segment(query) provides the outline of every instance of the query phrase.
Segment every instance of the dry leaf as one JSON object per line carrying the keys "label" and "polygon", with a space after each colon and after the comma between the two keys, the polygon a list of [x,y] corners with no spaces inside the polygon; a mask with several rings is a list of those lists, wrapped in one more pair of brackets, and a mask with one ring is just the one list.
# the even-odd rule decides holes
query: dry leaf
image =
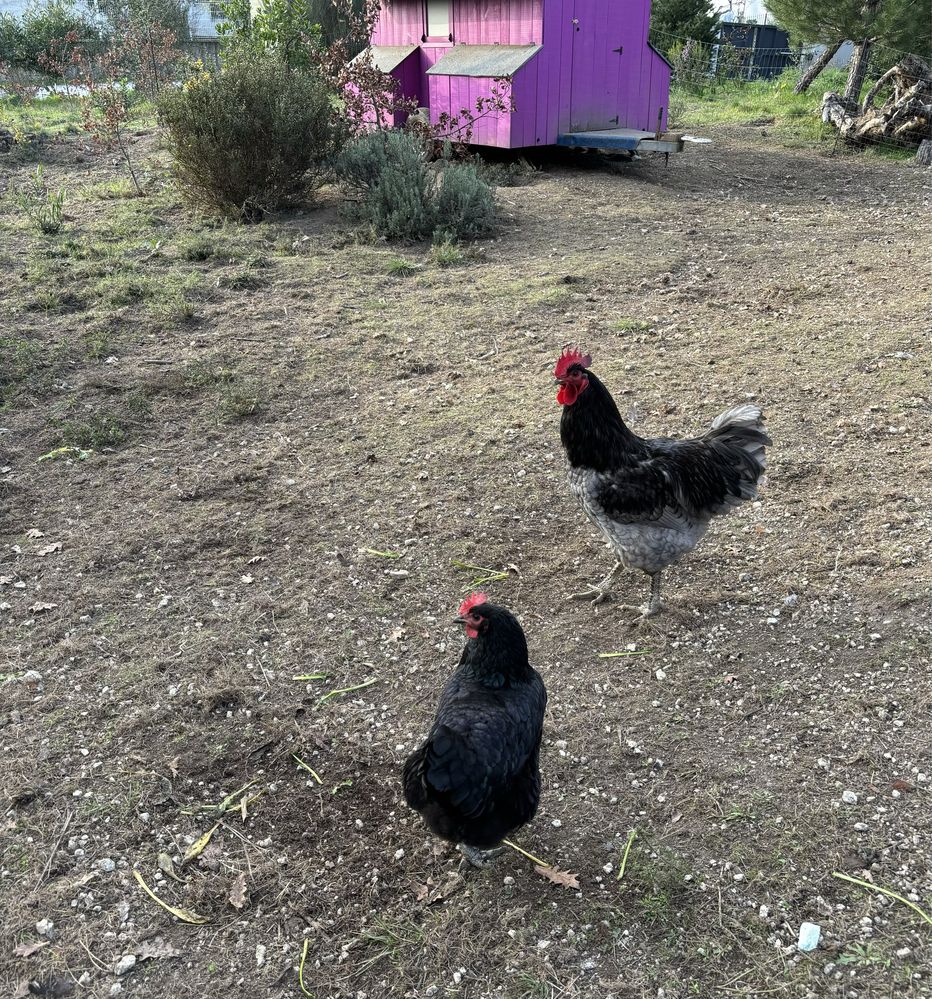
{"label": "dry leaf", "polygon": [[907,792],[915,790],[915,785],[904,779],[898,778],[891,784],[891,789],[902,792]]}
{"label": "dry leaf", "polygon": [[0,575],[0,585],[8,585],[14,582],[14,577],[9,575]]}
{"label": "dry leaf", "polygon": [[427,898],[430,890],[427,884],[416,885],[415,892],[415,899],[420,902]]}
{"label": "dry leaf", "polygon": [[387,637],[387,641],[394,643],[400,641],[404,634],[404,629],[399,626],[394,628]]}
{"label": "dry leaf", "polygon": [[181,955],[181,951],[165,940],[161,937],[156,937],[151,940],[145,941],[141,946],[138,956],[138,961],[143,961],[151,959],[165,959],[177,957]]}
{"label": "dry leaf", "polygon": [[48,945],[49,940],[42,940],[28,943],[25,942],[17,945],[14,949],[14,955],[18,957],[27,958],[34,954],[42,948]]}
{"label": "dry leaf", "polygon": [[543,867],[539,865],[535,865],[534,870],[537,874],[554,883],[562,886],[568,889],[579,889],[579,884],[577,875],[568,872],[564,872],[552,867]]}
{"label": "dry leaf", "polygon": [[173,777],[178,777],[180,758],[176,757],[169,761],[168,761],[167,765]]}
{"label": "dry leaf", "polygon": [[244,907],[246,900],[246,881],[245,874],[241,872],[234,879],[231,885],[229,893],[229,900],[232,906],[238,910]]}
{"label": "dry leaf", "polygon": [[266,556],[262,555],[252,556],[247,562],[246,565],[253,565],[262,562],[266,560]]}
{"label": "dry leaf", "polygon": [[57,607],[57,603],[43,602],[37,602],[28,608],[31,613],[39,613],[53,609]]}
{"label": "dry leaf", "polygon": [[168,854],[163,852],[158,854],[157,862],[160,869],[167,875],[179,883],[184,883],[182,879],[175,873],[173,862]]}
{"label": "dry leaf", "polygon": [[188,923],[195,924],[204,924],[209,922],[208,918],[186,909],[171,906],[154,894],[138,871],[134,870],[133,875],[142,888],[150,898],[160,906],[181,920]]}
{"label": "dry leaf", "polygon": [[185,853],[182,860],[182,865],[186,864],[200,855],[208,845],[215,831],[219,827],[220,823],[218,822],[194,842]]}
{"label": "dry leaf", "polygon": [[33,528],[26,532],[26,537],[34,540],[40,538],[44,536],[43,532],[42,532],[37,529]]}
{"label": "dry leaf", "polygon": [[55,542],[42,547],[42,548],[37,549],[36,554],[41,557],[48,555],[61,550],[62,546],[62,542]]}

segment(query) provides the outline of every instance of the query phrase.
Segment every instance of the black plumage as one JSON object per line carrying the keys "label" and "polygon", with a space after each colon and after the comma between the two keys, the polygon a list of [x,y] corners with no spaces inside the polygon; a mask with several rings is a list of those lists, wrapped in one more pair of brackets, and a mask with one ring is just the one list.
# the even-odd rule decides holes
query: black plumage
{"label": "black plumage", "polygon": [[442,691],[435,719],[425,742],[408,758],[402,771],[406,803],[421,814],[429,828],[440,838],[483,851],[498,845],[502,839],[535,816],[540,796],[539,750],[547,695],[540,675],[529,665],[526,641],[521,627],[510,611],[487,602],[465,602],[459,613],[469,636],[457,669]]}
{"label": "black plumage", "polygon": [[[622,565],[641,569],[655,578],[647,614],[659,610],[659,572],[697,544],[713,518],[754,497],[766,467],[765,446],[772,443],[763,428],[761,409],[750,404],[734,408],[718,416],[706,433],[696,439],[640,438],[626,426],[608,389],[588,367],[591,359],[578,352],[566,352],[555,370],[561,389],[557,399],[563,404],[560,431],[569,466],[570,486],[585,511],[605,535]],[[603,600],[608,579],[586,593]]]}

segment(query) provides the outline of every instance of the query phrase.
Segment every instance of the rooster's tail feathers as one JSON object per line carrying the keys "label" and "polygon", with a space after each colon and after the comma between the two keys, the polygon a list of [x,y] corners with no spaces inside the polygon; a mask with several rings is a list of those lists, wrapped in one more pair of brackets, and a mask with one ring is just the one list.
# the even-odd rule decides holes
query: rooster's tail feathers
{"label": "rooster's tail feathers", "polygon": [[763,427],[763,414],[757,406],[746,404],[725,411],[714,420],[710,429],[704,436],[705,441],[731,465],[736,475],[726,502],[730,506],[756,498],[758,489],[764,477],[767,465],[765,447],[773,443]]}

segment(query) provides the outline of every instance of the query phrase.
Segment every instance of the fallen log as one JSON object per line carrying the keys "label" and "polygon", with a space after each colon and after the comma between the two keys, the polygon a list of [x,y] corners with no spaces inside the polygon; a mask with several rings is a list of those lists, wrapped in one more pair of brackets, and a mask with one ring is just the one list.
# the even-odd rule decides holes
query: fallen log
{"label": "fallen log", "polygon": [[[843,139],[854,144],[891,143],[907,146],[918,146],[932,135],[932,70],[925,61],[911,54],[885,72],[868,92],[861,106],[832,91],[824,95],[822,105],[822,120],[836,128]],[[888,85],[892,85],[892,91],[881,108],[873,107],[877,95]]]}

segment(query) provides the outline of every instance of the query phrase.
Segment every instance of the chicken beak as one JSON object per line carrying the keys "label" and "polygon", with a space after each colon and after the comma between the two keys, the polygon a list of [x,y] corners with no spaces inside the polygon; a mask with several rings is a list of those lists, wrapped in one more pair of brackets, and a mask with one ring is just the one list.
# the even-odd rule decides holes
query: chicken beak
{"label": "chicken beak", "polygon": [[464,625],[467,623],[465,617],[457,617],[453,619],[451,623],[460,625]]}

